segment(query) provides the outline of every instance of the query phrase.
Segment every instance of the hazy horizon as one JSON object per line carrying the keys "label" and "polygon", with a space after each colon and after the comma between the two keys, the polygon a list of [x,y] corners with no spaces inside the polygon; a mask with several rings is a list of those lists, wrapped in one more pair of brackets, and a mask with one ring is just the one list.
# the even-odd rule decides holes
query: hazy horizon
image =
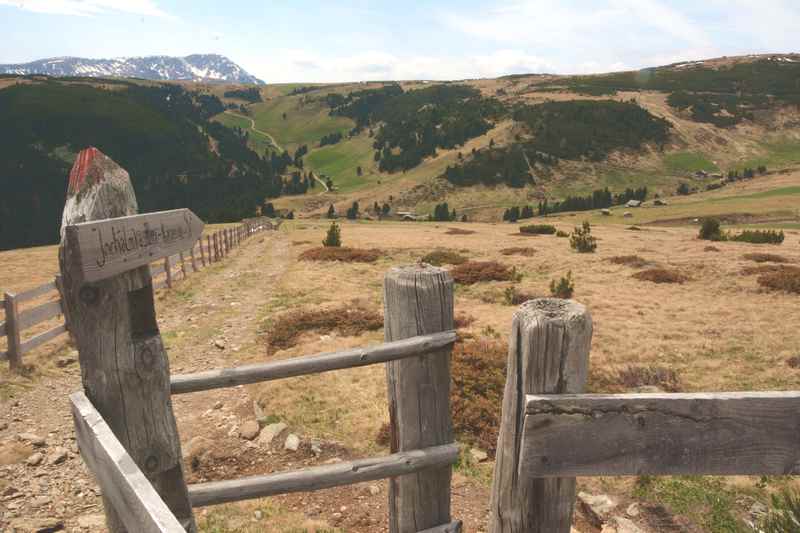
{"label": "hazy horizon", "polygon": [[208,53],[224,55],[267,83],[424,79],[436,80],[478,78],[527,73],[580,74],[634,69],[696,59],[736,55],[797,52],[800,48],[800,4],[779,0],[710,0],[704,3],[655,0],[616,0],[588,1],[524,0],[485,2],[421,1],[408,6],[387,2],[349,1],[335,5],[309,0],[283,5],[245,1],[228,5],[221,14],[216,3],[155,0],[0,0],[0,28],[6,37],[0,56],[0,63],[24,63],[44,58],[68,56],[95,58],[136,57],[156,55],[180,56]]}

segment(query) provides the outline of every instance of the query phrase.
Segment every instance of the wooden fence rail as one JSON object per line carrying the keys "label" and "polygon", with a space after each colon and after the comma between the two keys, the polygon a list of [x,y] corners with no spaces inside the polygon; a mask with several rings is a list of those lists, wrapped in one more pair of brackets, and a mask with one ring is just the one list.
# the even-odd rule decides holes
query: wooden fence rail
{"label": "wooden fence rail", "polygon": [[[66,319],[61,323],[28,339],[23,339],[23,331],[50,320],[64,313],[61,294],[57,281],[55,280],[18,293],[5,292],[0,305],[5,311],[5,317],[0,323],[0,337],[7,337],[7,347],[5,351],[0,350],[0,360],[8,359],[11,369],[19,369],[22,364],[22,355],[68,332],[69,328]],[[189,249],[166,258],[162,261],[150,265],[150,271],[155,289],[172,286],[178,272],[182,273],[180,279],[185,279],[189,272],[198,272],[199,268],[195,258],[195,248],[199,248],[202,266],[206,267],[206,257],[211,264],[211,235],[207,235],[207,246],[204,247],[202,237]],[[245,221],[229,231],[240,232],[245,238],[265,230],[275,229],[280,226],[280,221],[275,221],[265,218],[258,218]],[[48,296],[52,300],[23,310],[21,304]],[[216,242],[217,236],[229,230],[220,230],[213,233]],[[185,261],[185,253],[189,253],[190,263],[188,268]],[[244,239],[232,242],[232,246],[239,246]]]}

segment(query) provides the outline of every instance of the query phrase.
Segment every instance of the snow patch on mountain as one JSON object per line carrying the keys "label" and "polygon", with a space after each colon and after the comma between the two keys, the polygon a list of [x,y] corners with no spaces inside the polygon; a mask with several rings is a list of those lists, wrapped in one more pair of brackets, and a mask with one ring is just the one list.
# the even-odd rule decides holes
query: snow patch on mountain
{"label": "snow patch on mountain", "polygon": [[263,81],[250,74],[226,57],[214,54],[195,54],[184,57],[158,56],[117,58],[109,59],[92,59],[72,57],[49,58],[23,64],[10,64],[0,65],[0,74],[28,75],[39,74],[54,76],[119,77],[138,78],[151,80],[254,84],[263,85]]}

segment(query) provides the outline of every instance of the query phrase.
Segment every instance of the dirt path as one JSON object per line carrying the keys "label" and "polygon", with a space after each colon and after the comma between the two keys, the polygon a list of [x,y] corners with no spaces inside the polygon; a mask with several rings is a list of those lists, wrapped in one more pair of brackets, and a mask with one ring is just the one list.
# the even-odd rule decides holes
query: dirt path
{"label": "dirt path", "polygon": [[[69,531],[102,531],[105,525],[99,490],[80,459],[74,437],[67,394],[80,388],[80,373],[75,353],[63,359],[63,367],[42,377],[22,393],[17,392],[0,409],[0,531],[29,531],[61,525]],[[157,293],[159,324],[169,354],[172,373],[188,372],[230,365],[263,357],[263,349],[258,349],[258,319],[260,309],[286,269],[289,260],[287,239],[283,233],[263,233],[245,243],[222,262],[179,281],[173,291]],[[174,404],[183,443],[204,426],[198,422],[199,415],[217,401],[228,402],[243,395],[243,389],[224,390],[174,397]]]}
{"label": "dirt path", "polygon": [[279,152],[284,152],[283,148],[279,145],[272,135],[267,132],[260,130],[255,127],[255,122],[252,118],[242,115],[234,113],[230,111],[225,111],[226,114],[240,118],[248,120],[251,122],[251,130],[264,136],[268,138],[273,145],[274,145]]}

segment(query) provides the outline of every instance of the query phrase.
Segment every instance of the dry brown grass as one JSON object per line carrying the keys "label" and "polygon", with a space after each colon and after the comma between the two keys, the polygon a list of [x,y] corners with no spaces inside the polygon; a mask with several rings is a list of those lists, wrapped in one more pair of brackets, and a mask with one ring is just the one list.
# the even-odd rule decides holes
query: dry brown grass
{"label": "dry brown grass", "polygon": [[619,264],[629,266],[635,268],[643,268],[651,263],[638,255],[624,255],[622,256],[614,256],[608,259],[611,263],[615,264]]}
{"label": "dry brown grass", "polygon": [[635,273],[632,277],[639,280],[662,284],[663,283],[674,283],[681,284],[689,280],[689,277],[677,270],[664,268],[653,268]]}
{"label": "dry brown grass", "polygon": [[617,393],[628,392],[645,387],[655,387],[663,391],[672,392],[678,392],[682,390],[681,381],[678,371],[672,368],[661,365],[632,365],[613,371],[609,371],[601,369],[592,369],[587,388],[590,392],[601,393]]}
{"label": "dry brown grass", "polygon": [[440,266],[448,264],[451,265],[457,265],[462,264],[468,261],[468,258],[453,250],[439,249],[440,250],[435,250],[427,254],[421,258],[421,262],[430,264],[436,266]]}
{"label": "dry brown grass", "polygon": [[469,235],[474,234],[477,232],[472,230],[467,230],[460,228],[448,228],[448,229],[445,233],[445,234],[450,235]]}
{"label": "dry brown grass", "polygon": [[306,332],[313,331],[320,333],[328,333],[335,332],[341,335],[353,336],[368,331],[380,330],[383,326],[383,317],[375,311],[352,305],[347,305],[335,308],[293,311],[279,316],[270,324],[267,334],[267,342],[269,347],[275,349],[286,349],[294,346],[301,335]]}
{"label": "dry brown grass", "polygon": [[515,274],[513,269],[496,261],[468,261],[468,262],[455,266],[450,272],[455,282],[464,285],[471,285],[479,282],[494,281],[509,281],[513,279]]}
{"label": "dry brown grass", "polygon": [[454,319],[454,325],[456,329],[463,329],[468,327],[476,322],[476,318],[472,315],[462,312],[456,312]]}
{"label": "dry brown grass", "polygon": [[345,247],[317,247],[305,251],[300,254],[299,259],[306,261],[334,261],[347,262],[370,263],[374,262],[384,254],[379,249],[360,249]]}
{"label": "dry brown grass", "polygon": [[748,253],[743,256],[744,259],[760,263],[766,262],[779,263],[784,263],[791,262],[785,257],[777,254],[765,253]]}
{"label": "dry brown grass", "polygon": [[518,255],[528,257],[534,256],[536,252],[535,248],[527,247],[511,247],[507,248],[500,249],[500,253],[507,256],[514,255]]}

